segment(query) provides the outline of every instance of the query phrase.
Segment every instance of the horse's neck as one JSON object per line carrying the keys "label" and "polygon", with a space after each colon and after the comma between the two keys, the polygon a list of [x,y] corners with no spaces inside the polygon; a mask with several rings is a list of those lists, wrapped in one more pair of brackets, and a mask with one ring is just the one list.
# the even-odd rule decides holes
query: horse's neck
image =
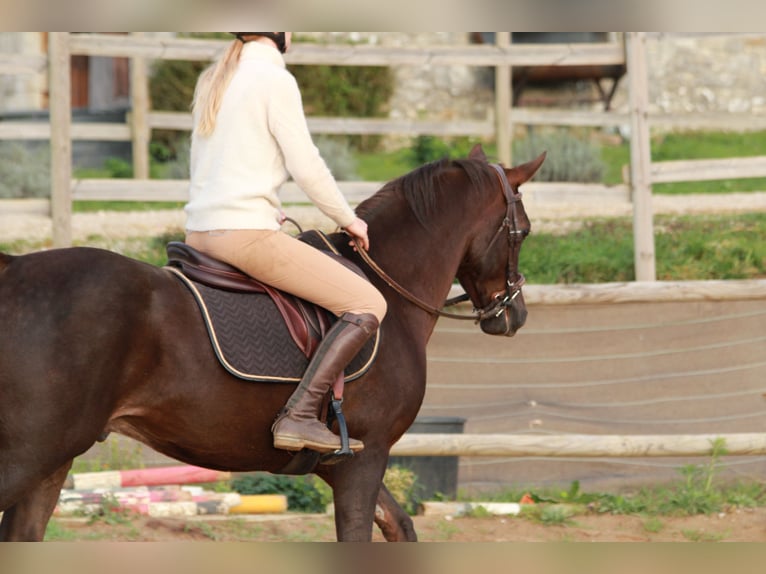
{"label": "horse's neck", "polygon": [[[425,230],[412,216],[403,216],[371,221],[369,230],[371,245],[370,254],[374,261],[401,286],[423,302],[433,307],[441,308],[448,294],[463,255],[470,227],[461,216],[444,217],[432,222],[432,229]],[[437,317],[419,309],[421,330],[427,340],[434,327]],[[400,295],[388,303],[408,305]],[[386,283],[381,279],[371,276],[372,281],[381,285]],[[460,206],[455,206],[454,213],[465,213]]]}

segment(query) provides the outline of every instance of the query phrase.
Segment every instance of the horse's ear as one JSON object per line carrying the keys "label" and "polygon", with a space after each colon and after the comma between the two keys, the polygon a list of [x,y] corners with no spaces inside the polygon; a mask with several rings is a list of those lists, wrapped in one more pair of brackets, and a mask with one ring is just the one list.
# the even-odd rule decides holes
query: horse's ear
{"label": "horse's ear", "polygon": [[487,162],[487,158],[484,152],[481,144],[475,144],[469,153],[469,159],[479,160]]}
{"label": "horse's ear", "polygon": [[540,168],[546,157],[546,152],[542,152],[536,159],[515,167],[508,172],[508,182],[515,186],[518,186],[530,180]]}

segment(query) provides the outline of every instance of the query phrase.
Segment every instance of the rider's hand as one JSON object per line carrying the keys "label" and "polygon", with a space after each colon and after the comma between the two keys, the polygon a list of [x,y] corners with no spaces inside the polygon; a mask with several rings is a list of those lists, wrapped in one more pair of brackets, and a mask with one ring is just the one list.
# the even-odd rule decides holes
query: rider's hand
{"label": "rider's hand", "polygon": [[[344,228],[344,231],[352,237],[358,239],[362,246],[366,251],[369,250],[369,241],[367,229],[367,223],[363,220],[357,217],[351,224]],[[351,240],[350,245],[355,247],[355,242]]]}

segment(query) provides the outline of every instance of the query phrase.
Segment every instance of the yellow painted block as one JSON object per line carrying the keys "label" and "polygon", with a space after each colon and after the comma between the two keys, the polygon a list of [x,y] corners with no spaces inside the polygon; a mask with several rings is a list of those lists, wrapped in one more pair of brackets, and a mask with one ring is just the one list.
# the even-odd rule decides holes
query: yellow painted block
{"label": "yellow painted block", "polygon": [[241,499],[240,503],[230,508],[228,513],[241,514],[257,514],[280,513],[287,511],[287,496],[279,494],[263,494],[259,495],[241,495]]}

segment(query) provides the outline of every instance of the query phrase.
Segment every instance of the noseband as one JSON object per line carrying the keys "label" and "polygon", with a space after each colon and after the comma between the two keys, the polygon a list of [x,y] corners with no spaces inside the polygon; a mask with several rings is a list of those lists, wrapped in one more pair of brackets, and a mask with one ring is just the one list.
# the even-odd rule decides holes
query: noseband
{"label": "noseband", "polygon": [[[493,317],[499,317],[509,307],[520,292],[525,280],[524,275],[512,270],[512,258],[515,244],[525,232],[518,227],[517,209],[516,205],[522,197],[520,192],[514,194],[505,174],[503,167],[498,164],[490,164],[499,178],[506,202],[507,210],[503,221],[485,250],[487,253],[506,228],[509,245],[508,258],[506,269],[506,281],[504,290],[499,291],[492,294],[492,301],[486,306],[479,309],[475,308],[471,314],[461,314],[451,313],[430,305],[421,300],[400,285],[379,267],[371,258],[355,237],[354,241],[358,252],[362,258],[375,272],[382,279],[395,291],[407,300],[428,313],[439,316],[462,320],[473,320],[477,322]],[[445,301],[444,307],[452,306],[456,304],[470,299],[466,293]],[[517,277],[512,281],[512,275]]]}

